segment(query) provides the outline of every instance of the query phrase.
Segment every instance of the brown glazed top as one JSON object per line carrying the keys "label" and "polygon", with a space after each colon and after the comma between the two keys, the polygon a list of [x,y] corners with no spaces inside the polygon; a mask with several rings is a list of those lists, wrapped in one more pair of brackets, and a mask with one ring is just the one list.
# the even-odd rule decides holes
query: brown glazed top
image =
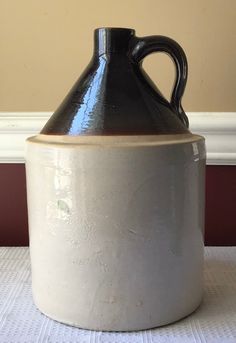
{"label": "brown glazed top", "polygon": [[[187,80],[187,64],[186,57],[181,47],[172,39],[162,36],[152,36],[140,38],[136,37],[134,29],[116,28],[99,28],[94,31],[94,53],[89,64],[81,76],[72,88],[62,103],[42,129],[41,134],[50,135],[68,135],[72,136],[83,135],[145,135],[168,134],[188,134],[188,119],[181,106],[181,100]],[[142,68],[142,61],[144,57],[153,52],[164,52],[170,55],[176,67],[176,78],[170,103],[166,100]]]}

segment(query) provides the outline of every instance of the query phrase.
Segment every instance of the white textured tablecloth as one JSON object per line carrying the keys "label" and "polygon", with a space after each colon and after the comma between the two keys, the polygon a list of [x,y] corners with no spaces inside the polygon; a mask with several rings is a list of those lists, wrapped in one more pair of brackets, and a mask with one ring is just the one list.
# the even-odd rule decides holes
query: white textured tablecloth
{"label": "white textured tablecloth", "polygon": [[0,252],[0,343],[87,343],[184,343],[188,342],[227,343],[236,343],[236,247],[212,247],[206,248],[205,263],[205,292],[204,301],[197,311],[188,317],[176,323],[156,329],[137,332],[123,333],[94,332],[71,327],[56,322],[41,314],[36,308],[33,303],[31,292],[30,264],[28,248],[21,247],[17,248],[1,247]]}

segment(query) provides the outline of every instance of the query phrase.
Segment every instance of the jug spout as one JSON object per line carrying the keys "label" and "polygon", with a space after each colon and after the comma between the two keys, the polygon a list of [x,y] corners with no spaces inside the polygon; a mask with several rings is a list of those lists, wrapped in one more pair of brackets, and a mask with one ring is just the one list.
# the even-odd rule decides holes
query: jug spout
{"label": "jug spout", "polygon": [[135,34],[135,30],[128,28],[111,28],[107,27],[109,28],[97,28],[94,32],[94,54],[95,56],[99,56],[104,54],[117,53],[124,53],[128,52],[130,40]]}

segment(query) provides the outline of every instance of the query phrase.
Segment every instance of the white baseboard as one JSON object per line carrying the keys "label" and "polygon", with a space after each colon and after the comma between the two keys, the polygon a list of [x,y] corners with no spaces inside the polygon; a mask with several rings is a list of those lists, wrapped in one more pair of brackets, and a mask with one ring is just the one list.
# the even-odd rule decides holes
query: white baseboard
{"label": "white baseboard", "polygon": [[[197,133],[204,136],[206,139],[207,153],[207,164],[212,165],[236,165],[236,112],[189,112],[187,113],[190,123],[190,129],[193,133]],[[44,125],[52,113],[50,112],[0,112],[0,163],[24,163],[25,141],[27,137],[37,134]]]}

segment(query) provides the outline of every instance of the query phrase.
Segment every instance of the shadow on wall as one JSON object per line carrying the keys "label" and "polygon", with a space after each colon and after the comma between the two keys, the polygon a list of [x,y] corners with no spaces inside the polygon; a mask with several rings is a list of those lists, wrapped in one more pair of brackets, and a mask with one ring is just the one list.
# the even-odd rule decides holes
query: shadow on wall
{"label": "shadow on wall", "polygon": [[[205,245],[226,245],[231,246],[236,245],[236,166],[207,166],[206,177],[206,217],[205,240]],[[1,191],[0,200],[0,246],[24,246],[28,245],[28,232],[27,209],[26,191],[25,168],[24,164],[0,164],[0,187]]]}

